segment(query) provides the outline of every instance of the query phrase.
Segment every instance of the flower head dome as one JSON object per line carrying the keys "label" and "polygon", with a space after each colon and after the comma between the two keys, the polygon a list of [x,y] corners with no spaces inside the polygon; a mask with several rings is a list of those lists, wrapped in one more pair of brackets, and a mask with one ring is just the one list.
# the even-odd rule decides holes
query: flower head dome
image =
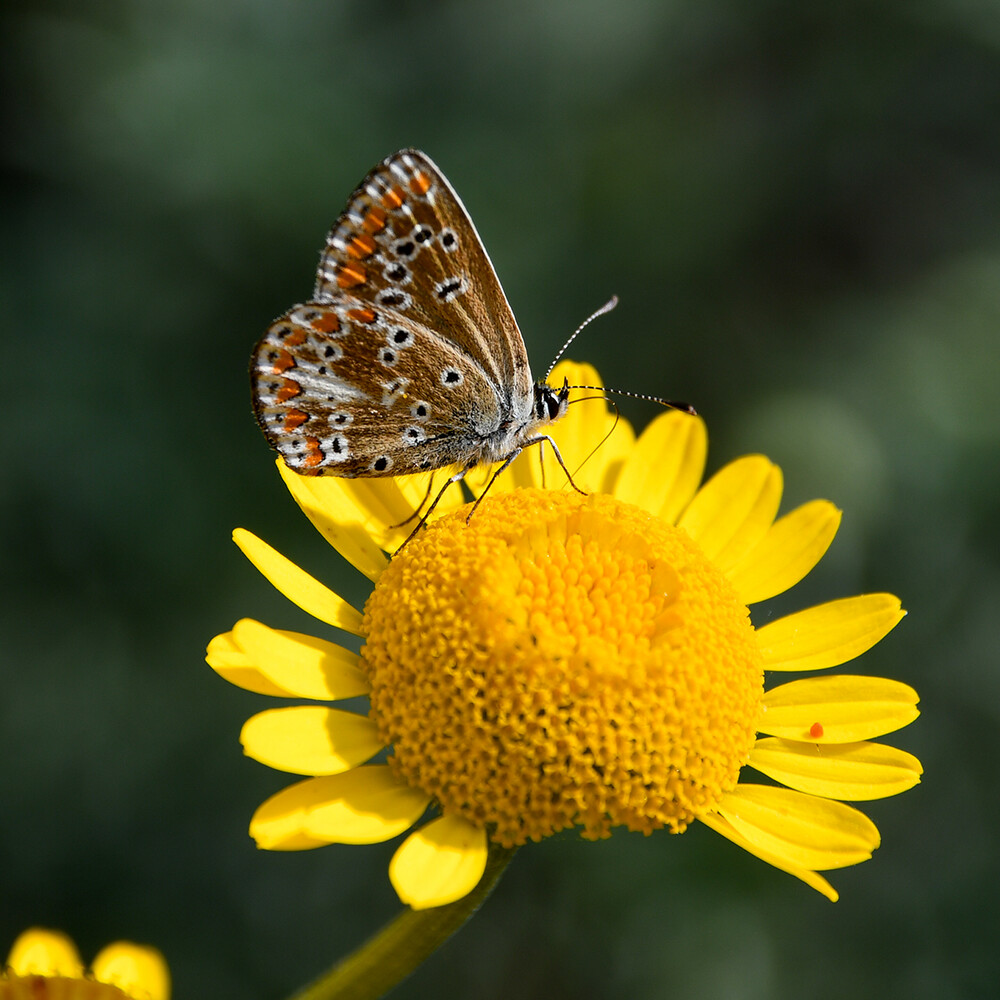
{"label": "flower head dome", "polygon": [[[920,764],[905,752],[871,741],[916,718],[916,692],[897,681],[850,675],[808,677],[765,688],[765,671],[813,672],[847,662],[878,642],[904,615],[895,596],[875,594],[837,600],[755,627],[748,606],[789,589],[817,564],[836,533],[841,513],[827,501],[813,501],[779,518],[781,471],[763,456],[738,458],[701,486],[708,440],[702,420],[676,412],[663,413],[639,438],[597,402],[573,407],[553,435],[584,496],[572,491],[550,454],[527,453],[500,476],[472,515],[457,486],[435,510],[435,518],[390,561],[428,490],[426,477],[391,480],[304,479],[278,466],[295,499],[328,541],[375,584],[363,614],[244,529],[233,536],[252,562],[287,597],[326,624],[364,638],[360,657],[329,641],[243,621],[209,645],[208,662],[229,681],[262,693],[318,703],[266,710],[246,722],[241,739],[249,756],[304,778],[259,807],[250,828],[260,847],[284,850],[389,840],[418,823],[429,808],[438,814],[406,837],[389,867],[399,897],[415,908],[441,905],[469,893],[483,873],[489,840],[510,848],[575,826],[587,838],[605,837],[614,829],[682,832],[694,819],[835,899],[822,871],[866,861],[880,841],[874,823],[846,802],[897,794],[919,781]],[[599,385],[594,370],[566,363],[553,374],[574,384]],[[361,694],[370,697],[366,716],[324,704]],[[751,767],[775,783],[750,781]],[[367,763],[387,746],[385,764]]]}

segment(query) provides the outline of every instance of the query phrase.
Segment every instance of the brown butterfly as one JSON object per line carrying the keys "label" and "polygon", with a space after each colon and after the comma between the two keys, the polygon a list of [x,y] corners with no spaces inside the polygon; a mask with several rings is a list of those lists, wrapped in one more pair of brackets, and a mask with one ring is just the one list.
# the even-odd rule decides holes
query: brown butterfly
{"label": "brown butterfly", "polygon": [[254,410],[266,437],[291,469],[301,474],[358,477],[393,476],[458,465],[457,481],[476,465],[511,461],[527,446],[551,439],[539,429],[565,415],[570,387],[533,383],[524,342],[494,269],[469,215],[444,176],[425,154],[409,148],[387,158],[367,175],[330,231],[321,258],[312,300],[295,306],[273,323],[252,354],[251,375]]}

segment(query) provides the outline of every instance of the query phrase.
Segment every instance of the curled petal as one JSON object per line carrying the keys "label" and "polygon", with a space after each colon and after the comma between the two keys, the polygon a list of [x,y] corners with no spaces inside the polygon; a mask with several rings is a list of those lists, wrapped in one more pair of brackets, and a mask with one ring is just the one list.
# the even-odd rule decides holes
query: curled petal
{"label": "curled petal", "polygon": [[488,851],[486,834],[463,818],[455,816],[442,816],[410,835],[398,849],[389,866],[390,879],[401,900],[416,910],[448,904],[465,896],[477,885],[485,869]]}
{"label": "curled petal", "polygon": [[231,631],[216,636],[209,642],[206,652],[206,661],[221,677],[234,685],[256,693],[272,696],[285,697],[289,695],[288,691],[271,681],[237,644]]}
{"label": "curled petal", "polygon": [[251,619],[242,619],[232,629],[233,642],[245,657],[247,667],[254,666],[263,678],[287,696],[323,700],[339,700],[366,694],[370,687],[360,667],[358,655],[330,642],[299,633],[276,630]]}
{"label": "curled petal", "polygon": [[758,642],[763,656],[765,669],[792,671],[818,670],[842,664],[862,654],[882,639],[905,615],[898,598],[891,594],[875,593],[828,602],[782,618],[757,629]]}
{"label": "curled petal", "polygon": [[717,810],[739,833],[761,850],[775,855],[786,863],[813,870],[828,870],[856,864],[868,860],[880,841],[877,828],[863,813],[842,803],[809,795],[790,789],[742,783],[723,797]]}

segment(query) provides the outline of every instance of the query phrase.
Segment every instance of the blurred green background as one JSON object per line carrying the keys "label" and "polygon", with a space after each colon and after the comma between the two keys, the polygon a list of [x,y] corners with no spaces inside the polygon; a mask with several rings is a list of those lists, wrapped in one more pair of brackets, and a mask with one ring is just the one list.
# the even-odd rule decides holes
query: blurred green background
{"label": "blurred green background", "polygon": [[[323,236],[358,181],[380,158],[407,144],[425,149],[447,173],[478,223],[540,371],[580,320],[615,292],[622,305],[579,338],[571,356],[596,363],[609,385],[695,402],[711,430],[710,470],[746,451],[764,451],[785,469],[786,507],[819,495],[845,508],[843,528],[821,567],[769,613],[868,590],[896,591],[911,615],[854,668],[911,682],[922,694],[923,718],[888,741],[920,755],[928,773],[916,791],[865,807],[884,835],[873,862],[831,875],[843,898],[835,905],[699,827],[682,837],[618,835],[596,846],[567,836],[523,850],[479,916],[394,996],[569,998],[991,997],[1000,974],[1000,665],[997,661],[1000,594],[1000,6],[968,0],[810,4],[783,2],[268,2],[264,0],[20,0],[3,9],[5,414],[0,785],[0,951],[32,922],[65,928],[88,956],[116,936],[157,943],[170,959],[178,998],[279,998],[310,978],[398,910],[385,870],[394,845],[283,854],[256,851],[245,830],[253,808],[288,779],[242,757],[236,739],[244,718],[271,704],[219,680],[202,661],[205,642],[246,614],[291,629],[312,626],[250,568],[228,537],[236,524],[255,530],[360,606],[368,585],[321,542],[286,494],[249,410],[248,351],[273,317],[309,294]],[[640,426],[658,411],[626,400],[622,411]]]}

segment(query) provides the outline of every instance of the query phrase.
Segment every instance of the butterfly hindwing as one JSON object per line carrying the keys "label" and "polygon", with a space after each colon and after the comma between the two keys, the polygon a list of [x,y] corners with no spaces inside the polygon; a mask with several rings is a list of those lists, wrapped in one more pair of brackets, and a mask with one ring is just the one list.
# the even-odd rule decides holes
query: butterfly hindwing
{"label": "butterfly hindwing", "polygon": [[253,353],[251,368],[255,414],[269,442],[296,472],[313,475],[326,473],[343,476],[385,476],[436,468],[455,462],[463,465],[481,437],[485,436],[501,422],[501,403],[488,375],[466,354],[447,340],[407,316],[382,307],[377,311],[341,293],[333,302],[315,302],[298,305],[274,322]]}

